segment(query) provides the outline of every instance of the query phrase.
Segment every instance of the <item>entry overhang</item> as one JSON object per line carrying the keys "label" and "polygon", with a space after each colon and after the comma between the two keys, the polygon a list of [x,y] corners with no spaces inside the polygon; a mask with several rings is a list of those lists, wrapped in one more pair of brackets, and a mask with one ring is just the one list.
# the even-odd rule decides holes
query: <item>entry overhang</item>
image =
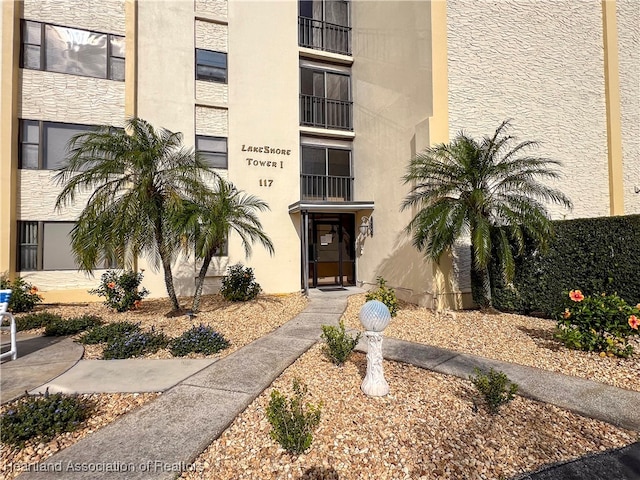
{"label": "entry overhang", "polygon": [[354,212],[365,210],[374,210],[374,201],[342,202],[314,201],[299,201],[288,206],[290,214],[303,212],[318,213]]}

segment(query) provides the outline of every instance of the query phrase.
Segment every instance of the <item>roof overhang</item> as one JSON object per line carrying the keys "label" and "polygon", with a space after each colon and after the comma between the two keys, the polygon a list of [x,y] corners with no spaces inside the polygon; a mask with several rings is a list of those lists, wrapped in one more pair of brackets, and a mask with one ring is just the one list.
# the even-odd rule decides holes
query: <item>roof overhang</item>
{"label": "roof overhang", "polygon": [[342,202],[314,201],[299,201],[288,206],[290,214],[303,212],[320,213],[351,212],[355,212],[363,210],[374,210],[374,201]]}

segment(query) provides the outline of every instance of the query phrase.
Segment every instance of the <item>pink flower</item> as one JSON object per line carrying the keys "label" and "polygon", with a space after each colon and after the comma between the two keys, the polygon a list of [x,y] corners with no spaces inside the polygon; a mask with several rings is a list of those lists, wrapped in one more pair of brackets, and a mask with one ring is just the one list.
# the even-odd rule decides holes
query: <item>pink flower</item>
{"label": "pink flower", "polygon": [[640,325],[640,319],[638,319],[635,315],[631,315],[629,318],[628,322],[631,328],[637,330],[638,330],[638,326]]}
{"label": "pink flower", "polygon": [[570,313],[569,309],[565,309],[564,313],[563,314],[563,318],[568,319],[571,315],[571,311]]}
{"label": "pink flower", "polygon": [[571,291],[570,291],[569,295],[572,301],[577,302],[583,301],[585,297],[584,296],[580,290],[573,290]]}
{"label": "pink flower", "polygon": [[109,282],[107,285],[108,288],[111,289],[115,288],[115,283],[113,282]]}

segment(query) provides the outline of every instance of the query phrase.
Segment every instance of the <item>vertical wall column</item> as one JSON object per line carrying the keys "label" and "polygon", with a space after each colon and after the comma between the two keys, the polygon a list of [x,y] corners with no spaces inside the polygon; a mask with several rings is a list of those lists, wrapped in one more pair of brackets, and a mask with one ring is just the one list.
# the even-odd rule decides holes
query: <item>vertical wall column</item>
{"label": "vertical wall column", "polygon": [[19,85],[19,56],[20,42],[14,40],[19,39],[21,13],[23,8],[23,3],[15,0],[4,0],[2,4],[1,16],[2,28],[0,63],[0,77],[2,88],[0,106],[0,272],[8,272],[11,278],[16,274],[17,224],[17,156],[18,123],[17,116]]}
{"label": "vertical wall column", "polygon": [[125,116],[129,118],[137,116],[137,65],[138,61],[137,56],[138,24],[138,0],[126,0],[125,7],[125,37],[126,41],[125,74]]}
{"label": "vertical wall column", "polygon": [[616,0],[602,0],[602,20],[603,24],[605,95],[606,104],[609,183],[610,215],[624,215],[623,169],[620,94],[619,66],[618,57],[618,42],[616,8]]}

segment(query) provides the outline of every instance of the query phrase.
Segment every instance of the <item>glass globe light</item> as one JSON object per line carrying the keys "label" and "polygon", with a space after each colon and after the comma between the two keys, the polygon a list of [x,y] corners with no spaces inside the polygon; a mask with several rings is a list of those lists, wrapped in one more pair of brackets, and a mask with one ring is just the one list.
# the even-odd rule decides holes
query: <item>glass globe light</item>
{"label": "glass globe light", "polygon": [[365,303],[359,312],[359,318],[366,331],[381,332],[389,325],[391,317],[388,307],[383,302],[376,300],[372,300]]}

